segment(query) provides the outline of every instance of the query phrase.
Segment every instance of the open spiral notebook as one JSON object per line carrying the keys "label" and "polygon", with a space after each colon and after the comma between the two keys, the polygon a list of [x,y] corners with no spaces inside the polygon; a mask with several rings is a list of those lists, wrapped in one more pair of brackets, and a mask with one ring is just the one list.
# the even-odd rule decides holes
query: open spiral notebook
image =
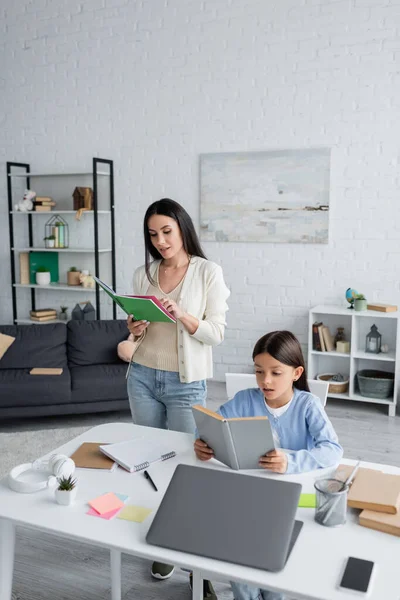
{"label": "open spiral notebook", "polygon": [[100,445],[100,450],[107,456],[112,459],[121,466],[130,472],[134,472],[141,471],[148,468],[151,463],[167,460],[176,456],[176,452],[168,449],[143,437],[138,437],[127,441],[104,445]]}

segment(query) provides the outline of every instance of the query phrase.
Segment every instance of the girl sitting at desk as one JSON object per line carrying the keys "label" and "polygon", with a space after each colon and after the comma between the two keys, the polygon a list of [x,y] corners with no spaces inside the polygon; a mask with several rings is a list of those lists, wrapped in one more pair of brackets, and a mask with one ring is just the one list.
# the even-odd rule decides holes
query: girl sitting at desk
{"label": "girl sitting at desk", "polygon": [[[309,392],[304,359],[299,341],[290,331],[276,331],[265,335],[258,340],[253,351],[253,357],[258,387],[238,392],[233,399],[221,406],[218,412],[225,418],[267,416],[273,430],[277,448],[260,457],[259,463],[261,467],[276,473],[298,473],[335,465],[340,461],[343,451],[332,425],[319,399]],[[238,583],[231,582],[235,600],[285,600],[281,594]],[[194,448],[197,457],[204,461],[213,457],[213,450],[200,439],[195,439]]]}

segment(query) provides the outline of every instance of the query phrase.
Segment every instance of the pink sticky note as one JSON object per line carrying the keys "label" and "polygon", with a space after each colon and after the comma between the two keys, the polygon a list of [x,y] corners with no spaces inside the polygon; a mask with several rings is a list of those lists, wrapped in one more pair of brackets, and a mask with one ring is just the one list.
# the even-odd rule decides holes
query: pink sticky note
{"label": "pink sticky note", "polygon": [[89,515],[98,517],[107,520],[113,519],[112,518],[122,509],[118,508],[110,511],[106,513],[100,514],[95,510],[91,507],[87,513]]}
{"label": "pink sticky note", "polygon": [[101,515],[120,508],[124,506],[124,502],[117,497],[114,493],[111,492],[89,501],[88,503],[95,511]]}

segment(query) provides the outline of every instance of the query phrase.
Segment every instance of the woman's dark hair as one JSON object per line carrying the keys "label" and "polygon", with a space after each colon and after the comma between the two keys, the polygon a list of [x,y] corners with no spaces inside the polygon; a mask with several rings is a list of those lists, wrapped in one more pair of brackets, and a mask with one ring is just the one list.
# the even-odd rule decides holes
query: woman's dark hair
{"label": "woman's dark hair", "polygon": [[145,247],[145,269],[147,277],[151,282],[150,269],[151,258],[156,259],[162,259],[161,255],[152,243],[148,228],[148,221],[151,216],[156,215],[163,215],[174,219],[178,224],[181,234],[183,242],[183,248],[189,256],[196,256],[207,259],[202,249],[191,218],[185,209],[178,203],[172,199],[164,198],[151,204],[146,211],[143,224]]}
{"label": "woman's dark hair", "polygon": [[302,374],[298,380],[293,382],[294,387],[301,390],[310,392],[307,380],[307,376],[304,358],[299,341],[290,331],[275,331],[267,334],[260,338],[255,344],[252,356],[253,361],[258,354],[267,353],[278,361],[286,365],[296,368],[300,366],[304,369]]}

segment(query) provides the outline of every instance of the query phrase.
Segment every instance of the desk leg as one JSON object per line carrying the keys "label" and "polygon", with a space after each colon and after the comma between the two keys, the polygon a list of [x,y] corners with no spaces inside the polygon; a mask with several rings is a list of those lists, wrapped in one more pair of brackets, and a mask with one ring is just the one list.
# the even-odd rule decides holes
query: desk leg
{"label": "desk leg", "polygon": [[203,579],[200,571],[197,570],[193,570],[192,596],[192,600],[203,600]]}
{"label": "desk leg", "polygon": [[15,525],[12,523],[3,519],[0,519],[0,600],[11,600],[12,596],[13,567],[14,565],[15,537]]}
{"label": "desk leg", "polygon": [[110,552],[111,578],[111,600],[121,600],[121,552],[117,550],[111,549]]}

